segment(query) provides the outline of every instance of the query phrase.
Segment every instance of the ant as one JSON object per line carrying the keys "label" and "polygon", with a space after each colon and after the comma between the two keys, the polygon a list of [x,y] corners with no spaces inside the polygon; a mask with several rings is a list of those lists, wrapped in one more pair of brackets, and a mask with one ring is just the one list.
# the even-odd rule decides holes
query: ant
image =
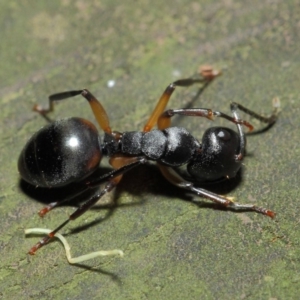
{"label": "ant", "polygon": [[[45,109],[36,104],[34,110],[45,116],[52,111],[54,102],[81,95],[88,101],[99,125],[104,132],[102,141],[95,126],[89,121],[81,118],[75,117],[55,121],[42,128],[31,137],[20,154],[18,165],[19,173],[24,180],[33,185],[42,187],[55,188],[77,182],[80,187],[80,192],[58,202],[53,202],[39,211],[39,215],[43,216],[55,207],[74,198],[89,189],[97,187],[104,183],[104,188],[85,200],[68,219],[52,231],[29,250],[29,254],[33,254],[52,239],[56,233],[72,220],[77,219],[96,203],[100,198],[114,189],[120,181],[124,173],[150,161],[155,161],[164,177],[175,186],[185,189],[197,195],[208,199],[219,205],[235,210],[254,211],[273,218],[276,214],[268,209],[249,204],[241,204],[234,202],[231,197],[222,196],[194,185],[194,183],[216,182],[226,179],[235,177],[241,166],[244,156],[246,144],[246,139],[243,126],[252,131],[253,127],[250,123],[239,118],[239,110],[267,124],[267,128],[271,127],[277,120],[279,105],[279,99],[275,98],[273,102],[274,110],[270,117],[262,116],[235,102],[230,104],[232,116],[211,109],[201,108],[165,109],[170,98],[176,87],[188,87],[194,84],[203,84],[202,90],[222,73],[208,66],[203,66],[197,76],[178,80],[167,86],[142,131],[121,132],[112,131],[106,111],[98,100],[87,89],[67,91],[55,94],[49,96],[49,108]],[[171,118],[176,115],[202,117],[211,120],[215,117],[221,117],[236,125],[237,131],[224,127],[212,127],[205,131],[201,142],[184,128],[180,127],[171,127]],[[109,163],[114,169],[106,174],[93,179],[87,178],[98,169],[103,156],[109,157]],[[185,165],[192,180],[183,179],[176,168]],[[152,128],[157,125],[157,129]]]}

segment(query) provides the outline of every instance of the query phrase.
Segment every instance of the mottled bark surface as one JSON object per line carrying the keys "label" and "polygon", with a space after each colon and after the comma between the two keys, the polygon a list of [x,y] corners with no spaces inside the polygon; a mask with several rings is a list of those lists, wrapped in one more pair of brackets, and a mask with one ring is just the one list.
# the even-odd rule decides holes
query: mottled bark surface
{"label": "mottled bark surface", "polygon": [[[294,299],[298,297],[300,283],[298,214],[299,210],[299,89],[300,9],[298,1],[148,1],[20,1],[3,1],[0,5],[1,39],[0,100],[1,127],[0,220],[1,235],[0,299]],[[242,174],[237,180],[210,189],[233,196],[240,202],[253,202],[278,212],[275,220],[253,213],[237,213],[216,209],[210,204],[196,205],[189,202],[185,193],[167,183],[154,166],[144,166],[126,175],[116,192],[105,197],[99,204],[115,200],[119,204],[115,210],[93,209],[62,231],[70,242],[74,256],[100,249],[121,248],[125,254],[124,258],[115,257],[94,259],[80,266],[71,266],[66,261],[63,247],[57,240],[43,248],[33,258],[25,254],[40,237],[24,237],[24,229],[32,227],[55,228],[74,210],[73,206],[63,206],[41,219],[36,212],[50,199],[54,200],[72,191],[41,191],[20,182],[17,170],[17,160],[22,147],[30,136],[47,122],[41,117],[30,110],[35,103],[47,105],[47,95],[65,90],[87,88],[97,96],[108,112],[113,129],[121,131],[137,130],[142,128],[161,93],[172,80],[193,74],[201,64],[208,63],[223,69],[223,76],[217,79],[192,106],[207,107],[229,113],[229,105],[232,100],[266,114],[271,110],[271,99],[277,95],[281,100],[282,111],[277,124],[268,132],[248,138],[248,149]],[[77,97],[58,104],[50,117],[54,119],[72,116],[82,116],[95,122],[88,105],[83,98]],[[185,127],[200,139],[203,131],[212,124],[207,120],[195,118],[176,118],[173,123]],[[169,107],[180,108],[188,104],[197,91],[197,87],[176,90]],[[228,125],[226,121],[218,121],[214,124]],[[260,124],[253,120],[254,125],[259,129]],[[113,79],[116,85],[108,87]]]}

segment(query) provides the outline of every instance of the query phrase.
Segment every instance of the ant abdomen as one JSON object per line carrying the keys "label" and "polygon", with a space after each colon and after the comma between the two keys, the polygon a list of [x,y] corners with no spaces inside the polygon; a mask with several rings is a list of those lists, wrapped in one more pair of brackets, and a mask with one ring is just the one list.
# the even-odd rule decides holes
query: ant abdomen
{"label": "ant abdomen", "polygon": [[24,148],[19,158],[18,167],[20,174],[24,180],[36,186],[47,187],[55,187],[64,186],[72,182],[81,180],[93,172],[99,165],[102,155],[100,148],[99,135],[95,126],[87,120],[80,118],[68,118],[70,119],[59,120],[49,124],[41,129],[33,135]]}

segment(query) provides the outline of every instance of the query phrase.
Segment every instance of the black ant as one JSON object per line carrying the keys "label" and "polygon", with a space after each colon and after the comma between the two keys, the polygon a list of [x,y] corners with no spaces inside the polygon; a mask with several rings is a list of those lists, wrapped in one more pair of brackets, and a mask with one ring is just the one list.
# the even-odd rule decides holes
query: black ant
{"label": "black ant", "polygon": [[[204,87],[221,73],[209,67],[204,67],[197,78],[188,78],[175,81],[166,88],[142,131],[122,132],[112,131],[107,114],[99,101],[86,89],[59,93],[49,96],[49,109],[44,109],[37,105],[33,109],[43,115],[53,110],[53,103],[73,96],[82,95],[89,103],[98,123],[104,132],[104,139],[100,139],[97,129],[90,121],[80,118],[72,118],[55,121],[42,128],[32,136],[25,146],[19,157],[18,168],[22,178],[34,186],[53,188],[64,186],[76,182],[82,185],[81,194],[88,189],[97,187],[105,182],[104,188],[86,200],[69,218],[30,249],[29,254],[33,254],[55,236],[55,234],[71,220],[75,219],[82,215],[104,195],[113,190],[120,181],[124,173],[149,161],[155,161],[164,177],[174,185],[206,198],[222,206],[235,210],[251,210],[273,218],[275,214],[273,211],[250,204],[240,204],[232,201],[232,198],[216,194],[210,191],[195,186],[193,182],[213,182],[228,178],[235,177],[241,166],[245,151],[246,139],[243,126],[253,129],[252,125],[239,117],[238,109],[270,126],[275,123],[278,114],[279,102],[277,98],[274,104],[274,111],[270,117],[264,117],[252,111],[237,103],[230,103],[232,117],[221,112],[203,108],[164,109],[176,87],[187,87],[197,83],[202,83]],[[211,120],[215,117],[224,118],[237,125],[237,132],[225,127],[212,127],[205,131],[201,142],[184,128],[180,127],[170,127],[171,119],[175,115],[203,117]],[[110,165],[115,169],[96,179],[87,179],[87,177],[97,170],[103,156],[108,156]],[[74,199],[77,194],[61,201],[51,203],[40,211],[38,215],[43,216],[52,209],[62,203]],[[185,164],[192,181],[181,178],[176,168]],[[153,130],[154,125],[158,128]]]}

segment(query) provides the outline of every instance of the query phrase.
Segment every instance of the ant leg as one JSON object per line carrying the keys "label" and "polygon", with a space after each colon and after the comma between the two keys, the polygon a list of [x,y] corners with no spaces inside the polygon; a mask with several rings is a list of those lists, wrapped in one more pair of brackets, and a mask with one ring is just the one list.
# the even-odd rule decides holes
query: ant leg
{"label": "ant leg", "polygon": [[39,105],[34,105],[33,110],[45,116],[48,113],[53,111],[54,109],[54,102],[62,100],[79,95],[81,94],[89,103],[91,107],[93,113],[98,123],[104,132],[109,133],[113,132],[112,131],[110,127],[109,120],[108,116],[104,108],[101,104],[87,89],[82,89],[84,90],[78,90],[68,91],[51,95],[49,97],[49,107],[45,109],[46,108],[43,108]]}
{"label": "ant leg", "polygon": [[104,189],[97,194],[93,196],[80,206],[75,212],[70,215],[68,219],[61,224],[54,230],[52,231],[31,248],[28,253],[32,255],[34,255],[37,250],[49,242],[54,237],[57,232],[68,224],[71,220],[75,220],[76,219],[83,214],[91,207],[104,195],[112,190],[116,185],[113,180],[110,180],[106,185]]}
{"label": "ant leg", "polygon": [[43,115],[48,114],[48,113],[53,111],[54,109],[54,102],[62,100],[79,95],[83,91],[79,90],[76,90],[78,91],[72,90],[74,91],[68,91],[51,95],[48,98],[49,102],[49,106],[48,108],[44,108],[37,104],[34,105],[33,110]]}
{"label": "ant leg", "polygon": [[260,207],[250,204],[243,204],[232,202],[232,198],[219,195],[201,188],[196,187],[190,182],[186,181],[173,169],[164,165],[158,164],[161,172],[166,179],[171,183],[178,187],[183,188],[198,195],[208,199],[215,203],[223,206],[223,207],[231,209],[237,211],[254,211],[273,218],[275,217],[275,213],[268,209]]}
{"label": "ant leg", "polygon": [[263,116],[245,107],[238,103],[234,102],[231,103],[231,109],[238,109],[255,118],[264,123],[266,123],[269,125],[275,123],[278,117],[280,109],[280,102],[279,98],[275,97],[272,102],[273,107],[273,111],[271,115],[268,117]]}
{"label": "ant leg", "polygon": [[103,190],[99,192],[91,197],[85,202],[73,213],[69,217],[69,218],[52,231],[45,237],[42,239],[29,250],[28,254],[34,255],[37,250],[49,242],[55,235],[58,231],[64,227],[71,221],[76,219],[82,215],[90,208],[99,201],[101,197],[110,192],[116,187],[120,180],[123,174],[137,166],[145,163],[147,159],[143,158],[134,158],[137,159],[133,162],[123,166],[121,168],[114,170],[103,176],[98,179],[93,180],[86,183],[86,189],[96,187],[105,181],[107,182]]}
{"label": "ant leg", "polygon": [[[235,155],[235,160],[238,161],[242,161],[245,153],[246,143],[245,133],[244,132],[241,124],[236,123],[237,129],[238,129],[239,139],[240,147],[239,145],[239,150],[238,154]],[[236,120],[240,120],[238,113],[237,107],[236,105],[232,103],[230,107],[233,115]],[[253,129],[253,128],[249,130],[252,131]]]}
{"label": "ant leg", "polygon": [[213,79],[221,74],[221,72],[213,69],[209,66],[204,66],[199,70],[200,74],[200,78],[195,79],[195,78],[180,79],[170,84],[164,91],[150,117],[144,127],[143,131],[146,132],[150,131],[156,124],[158,119],[161,114],[165,109],[172,94],[177,86],[180,87],[188,87],[196,83],[202,83],[206,84],[210,83]]}
{"label": "ant leg", "polygon": [[[233,115],[236,120],[240,120],[238,113],[238,109],[242,111],[255,118],[264,123],[267,123],[267,128],[270,128],[276,121],[279,113],[280,103],[279,99],[274,97],[273,102],[273,110],[272,114],[268,117],[263,117],[265,116],[260,115],[253,111],[245,107],[240,104],[235,102],[231,103],[230,107]],[[243,158],[245,152],[246,142],[245,134],[243,130],[242,126],[240,123],[236,123],[238,129],[240,140],[240,145],[239,152],[236,156],[236,160],[241,161]],[[249,131],[251,132],[253,128]]]}
{"label": "ant leg", "polygon": [[212,109],[198,108],[191,108],[187,109],[172,109],[164,111],[159,117],[157,123],[158,128],[161,130],[168,128],[171,124],[171,119],[174,115],[193,116],[200,117],[204,117],[212,121],[215,116],[224,118],[235,124],[239,125],[243,125],[247,127],[251,131],[253,130],[253,126],[248,122],[244,120],[242,120],[236,117],[232,117],[228,115],[221,112],[210,110]]}
{"label": "ant leg", "polygon": [[[67,198],[62,200],[63,201],[58,201],[50,203],[39,211],[39,216],[42,217],[44,216],[50,211],[54,208],[62,204],[70,201],[90,189],[97,187],[103,183],[113,178],[119,177],[121,177],[117,180],[120,181],[122,174],[123,174],[137,166],[146,162],[146,159],[142,157],[138,159],[135,157],[131,157],[126,159],[126,161],[123,160],[123,164],[118,164],[121,166],[117,168],[116,163],[115,166],[115,170],[111,171],[100,177],[95,179],[90,180],[92,181],[87,181],[83,184],[82,188],[78,193],[74,194]],[[115,158],[116,162],[119,158],[117,157]],[[113,159],[112,157],[111,160]]]}
{"label": "ant leg", "polygon": [[54,208],[66,202],[67,202],[73,198],[77,196],[71,196],[73,197],[68,197],[68,198],[61,201],[52,202],[48,204],[48,205],[42,208],[38,213],[39,216],[42,217],[43,217],[50,211]]}

